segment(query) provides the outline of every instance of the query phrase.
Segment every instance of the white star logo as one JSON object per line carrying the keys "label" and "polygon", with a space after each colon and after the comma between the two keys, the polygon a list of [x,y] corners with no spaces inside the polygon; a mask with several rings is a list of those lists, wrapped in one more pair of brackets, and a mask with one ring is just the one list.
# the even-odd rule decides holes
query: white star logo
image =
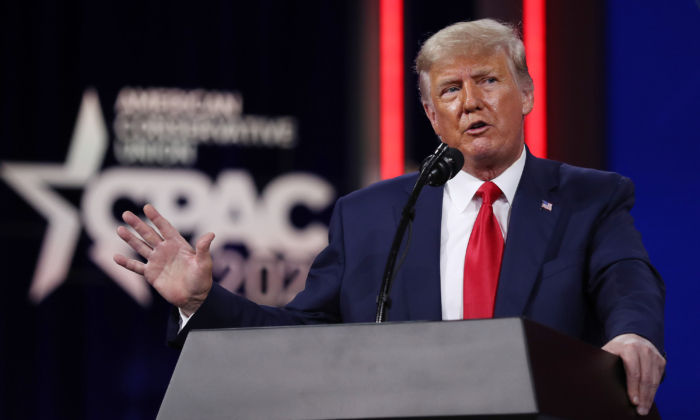
{"label": "white star logo", "polygon": [[[65,163],[61,164],[4,162],[0,163],[0,176],[41,215],[49,222],[40,252],[38,261],[29,291],[29,299],[37,305],[63,283],[67,277],[81,230],[80,211],[55,191],[52,187],[82,188],[99,174],[105,155],[108,144],[108,134],[97,93],[93,90],[87,90],[83,97]],[[139,290],[137,296],[133,296],[139,303],[146,304],[150,301],[150,293]]]}

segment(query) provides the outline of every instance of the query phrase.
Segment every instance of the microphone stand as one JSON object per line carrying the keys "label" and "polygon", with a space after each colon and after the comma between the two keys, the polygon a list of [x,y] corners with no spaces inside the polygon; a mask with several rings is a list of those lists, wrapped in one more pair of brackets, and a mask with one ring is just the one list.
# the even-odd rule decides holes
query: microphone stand
{"label": "microphone stand", "polygon": [[[432,171],[435,165],[445,154],[449,148],[446,144],[441,143],[434,153],[429,157],[420,174],[406,204],[402,210],[401,217],[388,257],[377,302],[376,323],[386,322],[388,310],[391,306],[390,292],[393,281],[397,273],[394,270],[398,253],[406,230],[410,223],[412,222],[415,215],[414,208],[420,193],[427,182]],[[406,250],[408,250],[408,243]]]}

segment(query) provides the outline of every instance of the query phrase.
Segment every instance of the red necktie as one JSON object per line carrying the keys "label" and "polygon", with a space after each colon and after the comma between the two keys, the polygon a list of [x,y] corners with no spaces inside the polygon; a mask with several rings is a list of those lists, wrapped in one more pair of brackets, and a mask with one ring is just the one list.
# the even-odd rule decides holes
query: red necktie
{"label": "red necktie", "polygon": [[486,182],[479,189],[475,195],[482,197],[482,204],[470,237],[465,258],[464,271],[463,307],[464,319],[492,318],[494,313],[494,306],[504,246],[502,231],[494,214],[492,204],[500,197],[502,193],[498,186],[491,182]]}

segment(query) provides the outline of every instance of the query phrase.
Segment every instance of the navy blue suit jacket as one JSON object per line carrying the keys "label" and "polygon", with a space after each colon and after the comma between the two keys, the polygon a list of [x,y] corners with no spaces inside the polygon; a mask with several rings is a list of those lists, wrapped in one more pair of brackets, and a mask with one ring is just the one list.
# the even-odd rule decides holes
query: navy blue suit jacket
{"label": "navy blue suit jacket", "polygon": [[[648,339],[663,352],[663,333],[664,283],[650,262],[630,213],[634,200],[634,187],[629,179],[614,173],[579,168],[553,161],[536,158],[528,153],[525,166],[512,206],[495,306],[495,317],[526,317],[599,346],[622,333],[635,333]],[[167,337],[171,346],[180,347],[190,329],[330,323],[374,322],[377,297],[387,257],[403,207],[417,178],[416,173],[377,183],[337,200],[329,228],[329,246],[317,256],[308,276],[305,290],[283,309],[260,306],[233,294],[215,284],[207,298],[183,330],[178,334],[179,314],[173,309]],[[392,288],[393,305],[389,312],[388,321],[441,320],[440,253],[443,188],[425,187],[417,203],[411,246]],[[551,212],[540,208],[543,200],[553,204]]]}

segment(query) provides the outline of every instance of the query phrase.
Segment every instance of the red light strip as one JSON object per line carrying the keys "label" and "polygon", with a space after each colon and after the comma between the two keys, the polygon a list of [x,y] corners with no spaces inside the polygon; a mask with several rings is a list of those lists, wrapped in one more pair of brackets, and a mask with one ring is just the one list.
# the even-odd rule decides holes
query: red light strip
{"label": "red light strip", "polygon": [[380,171],[381,179],[392,178],[404,174],[404,91],[403,52],[404,48],[403,29],[403,0],[380,0],[379,6],[380,70]]}
{"label": "red light strip", "polygon": [[532,112],[526,117],[525,126],[525,141],[534,155],[541,158],[547,158],[547,124],[546,61],[546,0],[523,0],[523,34],[527,57],[528,67],[536,88],[535,106]]}

